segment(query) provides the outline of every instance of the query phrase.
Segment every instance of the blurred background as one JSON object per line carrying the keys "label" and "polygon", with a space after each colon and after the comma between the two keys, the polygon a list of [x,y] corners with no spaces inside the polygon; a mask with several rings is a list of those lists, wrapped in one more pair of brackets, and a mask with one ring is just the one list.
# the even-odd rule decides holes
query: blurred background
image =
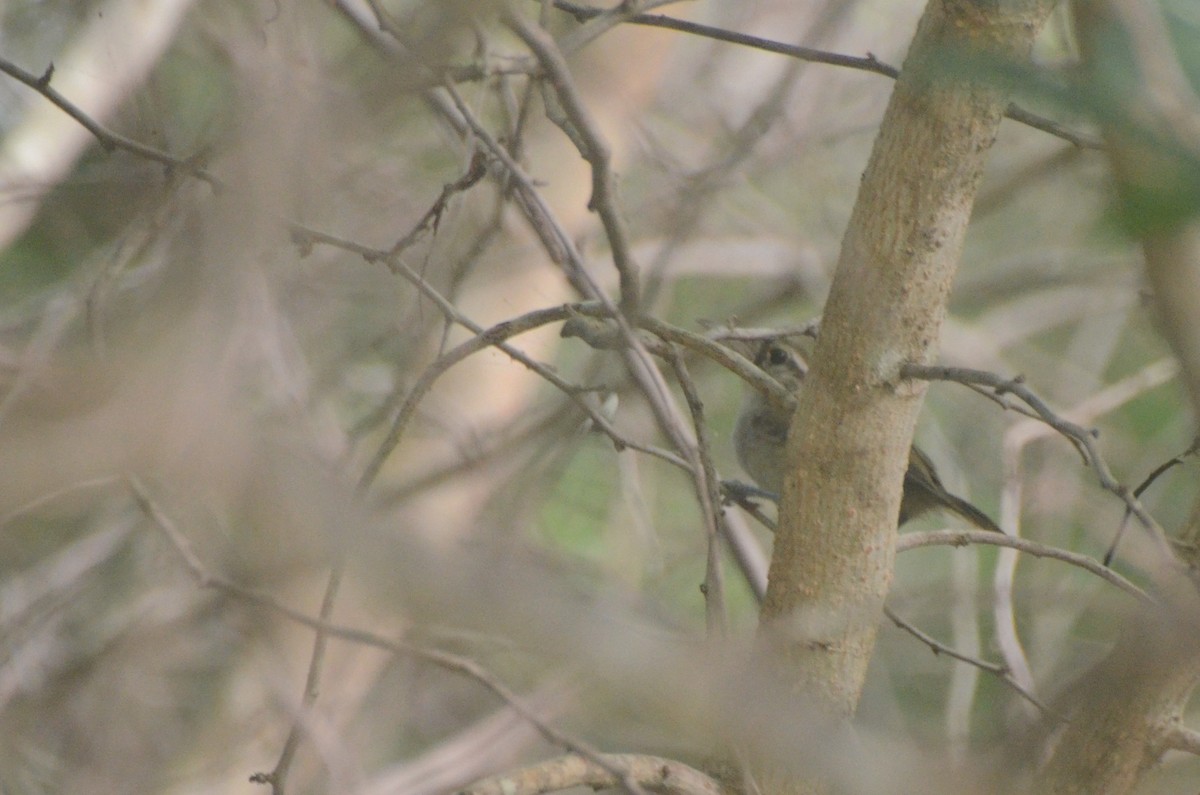
{"label": "blurred background", "polygon": [[[617,294],[607,237],[589,205],[591,173],[528,79],[528,50],[498,21],[499,5],[475,2],[12,0],[0,4],[0,58],[37,76],[107,130],[180,159],[176,166],[105,146],[44,96],[6,75],[0,88],[0,792],[241,792],[276,763],[294,723],[303,738],[288,778],[289,792],[441,793],[493,772],[563,752],[477,681],[425,658],[332,640],[315,706],[301,708],[314,632],[258,602],[200,584],[187,564],[316,617],[331,565],[346,564],[332,621],[477,661],[551,723],[605,751],[658,753],[698,763],[722,736],[757,731],[811,743],[755,686],[726,668],[753,637],[758,605],[739,568],[723,556],[732,636],[720,649],[704,643],[706,538],[692,480],[673,465],[612,443],[562,391],[492,347],[464,359],[435,380],[373,482],[359,484],[407,396],[441,354],[474,335],[457,318],[483,327],[581,299],[525,217],[501,167],[470,175],[478,151],[444,83],[523,167],[600,285]],[[698,333],[705,322],[787,326],[818,318],[841,237],[893,81],[869,71],[817,64],[684,32],[621,23],[569,54],[581,97],[609,143],[649,314]],[[1099,152],[1006,120],[989,162],[942,340],[942,362],[1021,376],[1054,408],[1099,432],[1100,447],[1118,479],[1133,486],[1190,444],[1192,421],[1139,285],[1139,254],[1113,224],[1107,163]],[[985,548],[933,548],[901,554],[890,606],[947,645],[990,661],[1017,642],[1031,689],[1048,700],[1109,645],[1129,597],[1080,569]],[[1022,536],[1099,558],[1113,541],[1123,512],[1064,439],[958,385],[932,385],[917,437],[949,487]],[[935,768],[982,769],[1000,739],[1028,724],[1031,707],[995,678],[944,657],[889,624],[883,631],[859,715],[863,735],[883,750],[874,786]],[[700,24],[900,66],[922,8],[921,2],[695,1],[654,10]],[[631,441],[667,446],[618,354],[559,337],[557,322],[509,340],[575,386]],[[744,389],[735,376],[701,357],[690,357],[722,477],[741,477],[728,439]],[[1193,463],[1160,478],[1142,498],[1168,531],[1183,525],[1196,495]],[[1075,61],[1066,16],[1056,11],[1034,54],[1051,84]],[[1062,94],[1030,89],[1015,100],[1088,137],[1096,134]],[[1177,792],[1200,781],[1200,762],[1169,755],[1146,791]],[[572,14],[533,2],[517,6],[565,42],[582,27]],[[1117,550],[1115,569],[1136,579],[1137,530]],[[772,537],[734,506],[728,509],[767,558]]]}

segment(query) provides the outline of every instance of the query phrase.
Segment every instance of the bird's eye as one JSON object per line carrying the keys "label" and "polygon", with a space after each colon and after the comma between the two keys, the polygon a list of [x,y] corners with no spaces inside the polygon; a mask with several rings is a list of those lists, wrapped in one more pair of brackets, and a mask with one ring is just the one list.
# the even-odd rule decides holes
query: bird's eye
{"label": "bird's eye", "polygon": [[790,358],[787,351],[777,346],[772,346],[767,352],[767,359],[768,363],[775,366],[779,366],[788,362]]}

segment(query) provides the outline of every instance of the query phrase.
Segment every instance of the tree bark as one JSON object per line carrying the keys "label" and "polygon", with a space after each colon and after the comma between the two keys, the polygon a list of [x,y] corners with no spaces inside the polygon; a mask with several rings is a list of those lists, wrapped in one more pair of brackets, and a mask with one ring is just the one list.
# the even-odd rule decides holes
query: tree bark
{"label": "tree bark", "polygon": [[925,385],[901,381],[898,369],[908,361],[927,363],[936,357],[941,324],[985,160],[1007,104],[1008,91],[987,73],[996,61],[1025,60],[1037,32],[1053,4],[1052,0],[1014,0],[989,4],[949,0],[931,0],[924,13],[883,120],[842,245],[820,335],[789,438],[790,471],[783,488],[780,523],[761,620],[761,634],[779,672],[794,689],[836,715],[850,716],[856,707],[892,576],[901,486]]}

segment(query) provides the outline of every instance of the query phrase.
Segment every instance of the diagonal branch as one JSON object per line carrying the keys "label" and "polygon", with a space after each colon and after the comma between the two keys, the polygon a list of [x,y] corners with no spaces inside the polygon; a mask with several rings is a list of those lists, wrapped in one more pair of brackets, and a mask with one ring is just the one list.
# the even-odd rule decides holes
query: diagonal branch
{"label": "diagonal branch", "polygon": [[[798,45],[789,44],[713,26],[658,14],[639,13],[625,17],[624,21],[634,24],[672,30],[811,62],[865,71],[895,79],[901,74],[897,68],[880,61],[872,54],[862,57],[830,52]],[[1082,149],[1102,149],[1104,144],[1092,137],[1072,131],[1057,122],[1010,103],[1005,114],[1008,118],[1067,141]],[[608,12],[602,9],[564,0],[554,0],[554,6],[579,20],[595,19]]]}
{"label": "diagonal branch", "polygon": [[1049,708],[1031,692],[1022,686],[1013,678],[1005,665],[990,662],[959,652],[937,640],[901,617],[885,604],[883,612],[895,625],[929,647],[935,656],[944,655],[977,668],[994,676],[1020,696],[1028,701],[1044,714],[1049,713]]}
{"label": "diagonal branch", "polygon": [[200,157],[182,158],[136,141],[113,131],[96,121],[55,89],[51,83],[54,70],[52,63],[41,76],[25,70],[0,56],[0,71],[35,90],[91,133],[106,151],[123,150],[147,160],[159,163],[173,170],[179,170],[208,183],[215,188],[222,188],[222,183],[202,166]]}
{"label": "diagonal branch", "polygon": [[967,368],[935,366],[908,363],[901,368],[901,376],[908,378],[946,380],[971,385],[989,387],[998,395],[1011,393],[1025,402],[1046,425],[1059,432],[1081,450],[1085,460],[1094,470],[1101,486],[1121,499],[1147,530],[1151,531],[1162,546],[1166,548],[1166,534],[1137,498],[1135,493],[1116,479],[1096,446],[1097,430],[1085,428],[1059,415],[1019,378],[1006,378],[991,372]]}
{"label": "diagonal branch", "polygon": [[565,59],[554,40],[545,30],[531,23],[521,13],[510,10],[505,16],[505,22],[535,54],[549,81],[575,135],[568,134],[592,169],[592,193],[587,207],[598,213],[602,221],[620,280],[621,306],[623,313],[631,317],[638,315],[640,302],[638,268],[634,259],[627,226],[617,206],[615,181],[613,175],[611,150],[576,87]]}

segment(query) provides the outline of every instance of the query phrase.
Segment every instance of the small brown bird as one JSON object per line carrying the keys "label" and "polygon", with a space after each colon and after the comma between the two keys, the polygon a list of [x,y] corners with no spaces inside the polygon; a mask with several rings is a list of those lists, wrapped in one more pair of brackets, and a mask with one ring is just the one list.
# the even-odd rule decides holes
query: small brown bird
{"label": "small brown bird", "polygon": [[[785,467],[785,448],[791,417],[788,411],[771,403],[766,397],[752,390],[746,396],[734,429],[734,444],[739,461],[743,468],[760,487],[774,496],[780,494]],[[899,518],[899,525],[931,510],[942,509],[955,514],[980,529],[997,532],[1003,532],[988,516],[967,501],[948,492],[927,455],[913,445],[904,482]],[[802,385],[805,369],[796,352],[779,340],[767,340],[758,345],[753,363],[795,393]]]}

